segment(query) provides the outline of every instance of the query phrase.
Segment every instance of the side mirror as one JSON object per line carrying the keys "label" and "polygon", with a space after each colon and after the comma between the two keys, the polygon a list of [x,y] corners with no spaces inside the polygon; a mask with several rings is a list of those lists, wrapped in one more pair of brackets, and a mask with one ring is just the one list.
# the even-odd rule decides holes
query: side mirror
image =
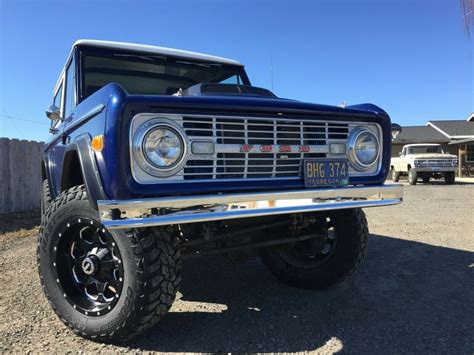
{"label": "side mirror", "polygon": [[45,113],[48,118],[53,121],[56,121],[60,119],[60,110],[57,106],[53,105],[49,105],[46,110]]}
{"label": "side mirror", "polygon": [[403,152],[399,152],[399,156],[402,156],[403,154]]}
{"label": "side mirror", "polygon": [[391,127],[392,139],[394,139],[402,132],[402,128],[399,124],[393,123],[392,122]]}

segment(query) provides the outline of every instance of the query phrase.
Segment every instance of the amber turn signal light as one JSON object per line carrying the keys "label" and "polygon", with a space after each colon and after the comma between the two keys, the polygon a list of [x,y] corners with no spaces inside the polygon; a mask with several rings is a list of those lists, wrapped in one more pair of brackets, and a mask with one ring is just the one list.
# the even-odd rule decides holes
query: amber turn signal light
{"label": "amber turn signal light", "polygon": [[104,137],[103,135],[100,135],[93,137],[91,144],[92,149],[96,152],[100,152],[103,148],[104,142]]}

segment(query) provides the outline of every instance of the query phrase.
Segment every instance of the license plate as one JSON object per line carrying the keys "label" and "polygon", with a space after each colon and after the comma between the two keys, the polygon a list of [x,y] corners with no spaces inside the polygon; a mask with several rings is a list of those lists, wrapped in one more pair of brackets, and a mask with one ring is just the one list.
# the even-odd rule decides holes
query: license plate
{"label": "license plate", "polygon": [[349,164],[346,159],[309,159],[304,161],[304,172],[305,186],[308,187],[331,186],[342,186],[348,184]]}

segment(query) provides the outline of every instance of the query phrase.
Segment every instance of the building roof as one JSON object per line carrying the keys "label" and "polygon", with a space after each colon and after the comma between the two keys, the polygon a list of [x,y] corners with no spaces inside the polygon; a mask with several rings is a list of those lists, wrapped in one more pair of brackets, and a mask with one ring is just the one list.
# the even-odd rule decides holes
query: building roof
{"label": "building roof", "polygon": [[429,126],[410,126],[406,127],[402,127],[402,131],[396,137],[393,141],[393,143],[447,143],[450,139],[433,128]]}
{"label": "building roof", "polygon": [[469,138],[453,140],[450,141],[449,145],[462,144],[474,142],[474,137],[470,137],[472,138]]}
{"label": "building roof", "polygon": [[225,58],[201,53],[163,47],[131,43],[96,40],[82,39],[75,42],[73,46],[81,45],[123,50],[135,51],[145,53],[176,56],[180,57],[214,62],[218,63],[243,66],[242,64],[235,60]]}
{"label": "building roof", "polygon": [[426,126],[431,126],[439,132],[444,135],[448,138],[467,138],[474,137],[474,122],[465,120],[440,120],[438,121],[428,121]]}

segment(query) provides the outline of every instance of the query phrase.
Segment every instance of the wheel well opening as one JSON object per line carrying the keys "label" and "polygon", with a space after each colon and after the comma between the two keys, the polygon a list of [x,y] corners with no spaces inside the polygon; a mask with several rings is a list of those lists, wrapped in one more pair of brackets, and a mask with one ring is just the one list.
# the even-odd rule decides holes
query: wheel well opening
{"label": "wheel well opening", "polygon": [[409,163],[407,166],[407,170],[410,170],[411,169],[411,165]]}
{"label": "wheel well opening", "polygon": [[78,155],[76,151],[71,151],[66,153],[63,164],[63,168],[61,180],[61,192],[72,187],[84,184],[84,181],[81,168],[80,161]]}
{"label": "wheel well opening", "polygon": [[41,175],[42,181],[46,180],[47,179],[46,170],[46,165],[45,161],[42,161],[41,164]]}

